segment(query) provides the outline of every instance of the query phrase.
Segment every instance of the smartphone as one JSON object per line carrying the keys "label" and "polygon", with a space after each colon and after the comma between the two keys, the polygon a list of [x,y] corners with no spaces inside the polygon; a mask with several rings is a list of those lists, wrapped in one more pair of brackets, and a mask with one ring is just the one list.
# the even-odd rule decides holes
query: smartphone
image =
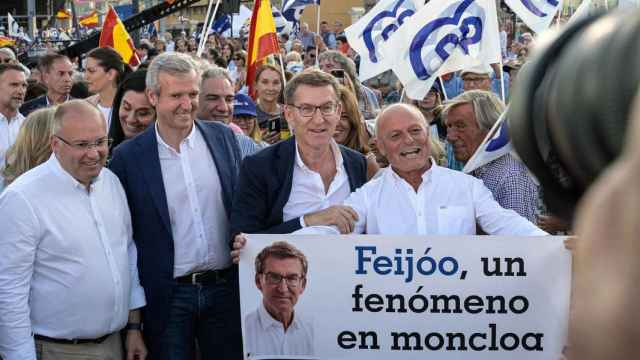
{"label": "smartphone", "polygon": [[278,117],[268,120],[268,124],[267,127],[269,132],[280,132],[281,130],[281,118],[279,117]]}
{"label": "smartphone", "polygon": [[330,71],[331,75],[332,75],[339,80],[342,80],[344,77],[344,70],[340,69],[335,69]]}

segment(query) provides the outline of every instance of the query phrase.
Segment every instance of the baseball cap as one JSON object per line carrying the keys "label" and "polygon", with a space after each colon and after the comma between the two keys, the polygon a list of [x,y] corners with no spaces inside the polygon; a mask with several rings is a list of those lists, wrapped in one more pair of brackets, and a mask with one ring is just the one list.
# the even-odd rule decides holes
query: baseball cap
{"label": "baseball cap", "polygon": [[256,106],[253,100],[248,96],[244,94],[237,93],[234,98],[234,107],[233,116],[248,116],[257,117]]}

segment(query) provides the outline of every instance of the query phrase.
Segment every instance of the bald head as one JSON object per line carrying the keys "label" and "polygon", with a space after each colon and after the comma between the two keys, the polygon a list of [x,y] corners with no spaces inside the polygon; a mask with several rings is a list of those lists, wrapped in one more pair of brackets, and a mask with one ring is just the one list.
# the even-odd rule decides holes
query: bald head
{"label": "bald head", "polygon": [[78,121],[86,123],[89,125],[93,125],[97,124],[103,126],[106,136],[106,122],[102,114],[98,109],[98,108],[84,100],[77,99],[69,101],[57,106],[54,116],[54,134],[58,134],[64,127],[65,121],[70,120]]}
{"label": "bald head", "polygon": [[424,116],[417,107],[408,104],[402,103],[395,103],[385,108],[379,113],[375,128],[377,137],[380,133],[381,129],[385,123],[391,120],[397,116],[408,116],[413,118],[419,121],[423,124],[425,129],[427,124],[426,120]]}

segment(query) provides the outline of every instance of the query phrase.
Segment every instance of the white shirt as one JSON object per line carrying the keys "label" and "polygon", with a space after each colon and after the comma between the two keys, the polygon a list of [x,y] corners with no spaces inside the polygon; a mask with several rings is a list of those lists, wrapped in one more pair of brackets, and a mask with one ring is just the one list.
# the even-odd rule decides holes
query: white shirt
{"label": "white shirt", "polygon": [[105,119],[107,127],[106,126],[108,132],[108,129],[109,131],[111,119],[112,107],[104,107],[98,102],[96,105],[103,115]]}
{"label": "white shirt", "polygon": [[344,204],[352,207],[359,214],[354,233],[394,235],[476,235],[476,222],[487,233],[493,235],[525,235],[538,236],[547,234],[513,211],[502,208],[493,198],[491,193],[480,180],[466,174],[435,165],[435,161],[431,159],[432,167],[421,176],[423,180],[416,193],[411,185],[395,173],[390,167],[383,169],[382,175],[370,181],[350,195]]}
{"label": "white shirt", "polygon": [[[5,158],[6,153],[9,148],[15,143],[19,130],[25,119],[23,115],[17,112],[15,116],[9,121],[4,114],[0,113],[0,169],[4,168],[6,159]],[[4,181],[3,180],[0,176],[0,181]]]}
{"label": "white shirt", "polygon": [[13,182],[0,197],[0,310],[0,353],[6,359],[36,359],[32,333],[60,339],[97,338],[121,329],[126,325],[129,310],[145,306],[145,296],[138,279],[136,246],[133,241],[130,215],[124,191],[117,177],[105,167],[91,185],[89,191],[63,169],[53,154],[48,161],[27,172]]}
{"label": "white shirt", "polygon": [[156,132],[161,170],[166,196],[174,245],[174,278],[194,272],[215,269],[223,269],[231,265],[230,253],[227,243],[229,236],[229,224],[222,198],[222,190],[218,172],[208,147],[203,136],[194,124],[190,133],[180,144],[179,153],[161,138],[156,124]]}
{"label": "white shirt", "polygon": [[336,174],[331,182],[327,193],[320,174],[308,168],[302,159],[296,141],[296,151],[295,162],[292,181],[292,186],[289,198],[283,209],[283,218],[284,222],[300,217],[301,227],[305,226],[302,216],[309,213],[325,209],[331,206],[341,204],[351,193],[348,176],[344,167],[343,160],[340,150],[335,141],[331,140],[331,147],[334,157],[336,165]]}
{"label": "white shirt", "polygon": [[314,355],[314,332],[312,320],[304,317],[297,311],[294,314],[293,320],[286,331],[282,323],[271,316],[262,303],[256,310],[248,314],[245,318],[245,350],[247,354],[252,356],[271,355]]}

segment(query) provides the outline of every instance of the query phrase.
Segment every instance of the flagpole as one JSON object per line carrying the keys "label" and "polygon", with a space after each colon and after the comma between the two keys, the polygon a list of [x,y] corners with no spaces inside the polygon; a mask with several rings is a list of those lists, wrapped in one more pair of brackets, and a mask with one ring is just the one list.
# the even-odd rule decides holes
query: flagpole
{"label": "flagpole", "polygon": [[438,76],[438,79],[440,83],[443,95],[444,95],[444,100],[447,101],[449,100],[449,98],[444,85],[444,81],[443,81],[441,76]]}
{"label": "flagpole", "polygon": [[504,75],[502,58],[499,63],[500,82],[501,94],[503,103],[507,104],[506,103],[505,91],[504,80]]}
{"label": "flagpole", "polygon": [[286,87],[286,81],[287,83],[286,76],[285,72],[283,63],[284,64],[281,51],[279,53],[280,65],[282,74],[283,84],[283,88]]}
{"label": "flagpole", "polygon": [[[317,9],[317,21],[316,34],[317,36],[321,36],[320,33],[320,3],[318,0]],[[319,59],[318,61],[319,53],[319,48],[318,44],[316,44],[315,55],[316,55],[315,60],[315,66],[318,67],[319,67]]]}
{"label": "flagpole", "polygon": [[406,87],[403,86],[402,93],[401,91],[401,96],[399,102],[402,103],[404,102]]}
{"label": "flagpole", "polygon": [[196,55],[198,57],[200,57],[204,49],[204,45],[205,45],[208,38],[209,30],[212,24],[218,9],[221,0],[217,0],[215,8],[210,18],[209,16],[213,0],[210,0],[207,15],[205,18],[205,22],[202,31],[200,39],[200,43]]}

